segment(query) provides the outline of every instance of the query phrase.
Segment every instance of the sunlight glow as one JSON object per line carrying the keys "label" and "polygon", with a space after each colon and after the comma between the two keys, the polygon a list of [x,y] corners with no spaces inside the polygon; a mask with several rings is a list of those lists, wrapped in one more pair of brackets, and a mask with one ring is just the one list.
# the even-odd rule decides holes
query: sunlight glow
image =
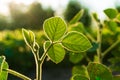
{"label": "sunlight glow", "polygon": [[[35,0],[0,0],[0,13],[4,14],[4,15],[8,15],[9,14],[8,5],[10,2],[13,2],[18,4],[21,4],[22,3],[26,5],[28,5],[35,1]],[[43,7],[50,7],[53,8],[54,10],[57,10],[59,8],[59,9],[64,8],[67,4],[69,0],[39,0],[39,2],[43,5]],[[37,1],[37,0],[36,0]]]}
{"label": "sunlight glow", "polygon": [[46,7],[50,7],[50,5],[53,9],[57,10],[56,9],[62,8],[66,8],[65,7],[69,1],[70,0],[40,0],[40,3],[44,4],[42,5]]}
{"label": "sunlight glow", "polygon": [[81,0],[83,1],[79,1],[83,4],[87,4],[84,6],[86,6],[90,8],[90,12],[95,12],[99,14],[99,18],[101,18],[101,19],[105,17],[105,15],[103,11],[104,10],[108,8],[115,8],[115,0]]}
{"label": "sunlight glow", "polygon": [[[46,8],[50,7],[54,10],[59,14],[59,13],[62,14],[60,12],[65,9],[66,5],[68,4],[69,0],[0,0],[0,14],[3,13],[1,14],[8,15],[9,14],[8,5],[10,2],[14,2],[18,4],[24,3],[22,4],[28,5],[35,1],[39,1],[43,6],[44,8],[48,7]],[[113,9],[115,7],[115,3],[116,3],[120,2],[120,0],[77,0],[81,2],[84,7],[84,5],[87,6],[90,10],[90,12],[97,12],[99,14],[100,18],[103,18],[105,16],[103,12],[104,9],[112,7]]]}
{"label": "sunlight glow", "polygon": [[7,5],[7,0],[2,0],[4,1],[0,0],[0,13],[3,14],[7,15],[9,12]]}
{"label": "sunlight glow", "polygon": [[19,4],[20,3],[24,3],[25,5],[29,5],[30,4],[34,1],[36,0],[10,0],[12,1]]}
{"label": "sunlight glow", "polygon": [[9,13],[9,11],[8,6],[10,2],[13,2],[18,4],[23,3],[26,5],[32,4],[31,3],[35,0],[0,0],[0,14],[8,15]]}

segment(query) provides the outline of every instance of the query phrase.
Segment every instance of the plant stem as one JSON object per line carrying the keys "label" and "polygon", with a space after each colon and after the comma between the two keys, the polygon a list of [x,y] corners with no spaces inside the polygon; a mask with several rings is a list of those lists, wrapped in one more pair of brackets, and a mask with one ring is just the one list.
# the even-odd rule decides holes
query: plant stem
{"label": "plant stem", "polygon": [[52,42],[45,51],[40,59],[40,60],[42,64],[46,56],[48,51],[51,47],[53,44]]}
{"label": "plant stem", "polygon": [[3,69],[4,71],[8,71],[8,73],[9,73],[20,78],[24,80],[32,80],[30,78],[22,74],[10,69]]}
{"label": "plant stem", "polygon": [[102,53],[102,58],[104,58],[104,56],[116,46],[120,41],[119,39],[114,43],[107,49]]}
{"label": "plant stem", "polygon": [[37,66],[37,71],[38,69],[36,76],[37,74],[37,76],[36,80],[42,80],[42,68],[43,62],[42,64],[40,60],[39,59]]}
{"label": "plant stem", "polygon": [[35,51],[34,50],[32,47],[31,49],[35,59],[36,67],[36,79],[34,80],[42,80],[42,67],[43,63],[48,51],[52,45],[54,43],[51,43],[47,49],[45,51],[41,57],[40,59],[39,56],[39,50]]}
{"label": "plant stem", "polygon": [[92,40],[90,41],[96,42],[96,40],[90,35],[91,34],[87,32],[85,33],[88,38]]}
{"label": "plant stem", "polygon": [[97,37],[97,41],[99,44],[98,43],[97,55],[99,59],[99,62],[101,62],[101,49],[102,37],[102,33],[101,35],[102,31],[102,24],[100,24],[100,21],[98,25],[100,26],[98,26]]}
{"label": "plant stem", "polygon": [[39,59],[38,50],[36,53],[31,47],[32,52],[34,56],[36,67],[36,80],[38,80],[38,65]]}
{"label": "plant stem", "polygon": [[37,60],[36,67],[36,80],[42,80],[42,67],[44,60],[47,55],[48,50],[49,50],[52,45],[52,42],[47,49],[45,51],[39,60]]}

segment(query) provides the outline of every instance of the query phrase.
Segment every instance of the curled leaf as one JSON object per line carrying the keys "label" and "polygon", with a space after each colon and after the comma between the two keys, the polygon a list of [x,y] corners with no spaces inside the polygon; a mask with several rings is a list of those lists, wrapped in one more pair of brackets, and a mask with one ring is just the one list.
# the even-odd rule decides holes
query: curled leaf
{"label": "curled leaf", "polygon": [[26,44],[31,48],[33,48],[35,45],[35,36],[33,32],[29,30],[23,29],[22,28],[22,33]]}

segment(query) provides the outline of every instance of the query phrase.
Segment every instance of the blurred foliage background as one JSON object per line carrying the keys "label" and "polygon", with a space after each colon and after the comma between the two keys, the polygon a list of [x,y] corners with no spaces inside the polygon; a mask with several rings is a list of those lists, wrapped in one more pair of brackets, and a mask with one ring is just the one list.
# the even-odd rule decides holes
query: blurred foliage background
{"label": "blurred foliage background", "polygon": [[[43,45],[42,47],[43,42],[47,39],[44,35],[43,31],[42,30],[44,20],[50,17],[56,16],[55,13],[55,12],[51,7],[47,8],[43,8],[41,4],[41,3],[38,2],[36,1],[26,7],[24,4],[18,4],[11,2],[10,1],[9,6],[10,15],[9,17],[2,14],[0,14],[0,55],[5,55],[7,59],[6,59],[11,68],[16,70],[20,72],[25,72],[35,68],[35,65],[33,56],[30,50],[26,45],[24,42],[21,31],[22,28],[30,29],[31,30],[35,33],[38,44],[39,42],[40,48],[40,52],[42,55],[43,49]],[[70,0],[68,4],[62,13],[62,17],[66,20],[67,24],[75,15],[77,13],[82,9],[86,10],[85,11],[82,17],[79,21],[82,22],[81,25],[81,26],[85,28],[87,32],[89,32],[96,40],[96,25],[93,20],[88,8],[81,5],[81,3],[76,0]],[[54,67],[54,65],[58,67],[70,67],[74,65],[88,64],[86,63],[88,63],[86,55],[90,57],[90,58],[92,61],[95,54],[95,51],[93,50],[91,51],[89,51],[83,55],[82,56],[77,54],[71,57],[72,53],[68,54],[66,54],[66,58],[63,61],[63,62],[57,65],[48,60],[44,63],[44,66]],[[113,23],[113,27],[111,28],[109,24],[107,24],[107,19],[108,21],[107,17],[104,21],[103,19],[104,29],[103,27],[102,49],[103,51],[109,47],[111,45],[118,39],[118,35],[120,32],[120,23],[116,22],[117,23]],[[120,42],[113,50],[109,52],[104,59],[104,64],[110,65],[111,69],[115,71],[120,72]],[[120,13],[120,6],[117,6],[116,8]],[[96,42],[92,44],[95,46],[97,46]],[[117,30],[113,29],[117,26]],[[76,56],[81,56],[77,58],[76,57]],[[83,33],[85,34],[84,30]]]}
{"label": "blurred foliage background", "polygon": [[[11,68],[20,72],[26,72],[30,70],[31,69],[35,69],[34,57],[33,57],[32,53],[28,47],[26,45],[23,39],[23,37],[21,31],[22,28],[33,30],[33,31],[36,35],[36,38],[39,44],[41,49],[40,50],[41,55],[43,52],[43,45],[42,47],[43,42],[48,38],[44,37],[44,34],[42,30],[44,20],[50,17],[56,16],[55,15],[55,11],[51,8],[43,8],[41,4],[41,3],[35,1],[27,7],[23,4],[18,4],[11,2],[10,1],[9,6],[10,15],[9,17],[2,14],[0,16],[0,51],[0,55],[5,55],[7,59],[6,59],[9,64],[10,68]],[[71,0],[68,4],[63,12],[62,13],[64,14],[62,14],[66,21],[67,22],[69,22],[75,15],[78,12],[83,8],[85,9],[85,13],[81,20],[86,27],[90,27],[91,22],[91,18],[88,12],[88,9],[81,6],[79,2],[77,1],[73,1]],[[66,54],[66,56],[65,60],[61,63],[55,66],[60,67],[69,67],[74,64],[70,62],[68,58],[69,58],[69,54]],[[53,62],[49,61],[48,61],[44,63],[45,66],[54,67],[55,64]]]}
{"label": "blurred foliage background", "polygon": [[42,25],[44,20],[54,15],[54,12],[51,8],[43,9],[41,4],[37,2],[35,2],[31,4],[27,7],[23,4],[22,4],[11,3],[13,2],[9,3],[10,18],[9,16],[10,20],[8,21],[7,22],[7,17],[6,17],[3,15],[1,15],[0,24],[1,25],[5,27],[0,27],[0,30],[8,29],[12,30],[24,28],[31,29],[35,29],[33,30],[38,29],[40,29],[38,30],[42,29]]}

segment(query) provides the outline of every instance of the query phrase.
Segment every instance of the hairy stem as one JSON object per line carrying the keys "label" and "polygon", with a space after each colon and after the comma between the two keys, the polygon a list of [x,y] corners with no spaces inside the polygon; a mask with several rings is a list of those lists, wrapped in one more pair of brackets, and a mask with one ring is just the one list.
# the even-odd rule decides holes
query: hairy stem
{"label": "hairy stem", "polygon": [[36,80],[42,80],[42,64],[40,60],[39,60],[37,65],[36,66],[37,70],[36,75]]}
{"label": "hairy stem", "polygon": [[36,80],[38,80],[38,63],[39,59],[38,50],[36,53],[31,47],[32,52],[34,56],[36,67]]}
{"label": "hairy stem", "polygon": [[32,47],[31,49],[34,56],[35,61],[36,65],[36,79],[34,80],[42,80],[42,67],[43,63],[48,51],[52,45],[53,43],[50,44],[50,45],[45,51],[41,57],[40,59],[39,56],[39,50],[35,51]]}
{"label": "hairy stem", "polygon": [[102,26],[99,22],[98,30],[97,33],[98,31],[97,36],[97,41],[99,44],[98,43],[97,55],[99,59],[99,62],[101,62],[101,49],[102,37],[102,33],[101,35],[102,31]]}
{"label": "hairy stem", "polygon": [[32,80],[30,78],[20,73],[10,69],[3,69],[4,71],[8,71],[8,73],[9,73],[20,78],[24,80]]}
{"label": "hairy stem", "polygon": [[40,59],[40,60],[43,64],[43,62],[46,56],[48,51],[51,47],[53,44],[52,42],[47,49],[45,51]]}
{"label": "hairy stem", "polygon": [[49,50],[52,45],[52,42],[50,45],[45,51],[39,60],[37,60],[36,68],[37,68],[36,76],[36,80],[42,80],[42,67],[44,60],[47,55],[48,50]]}

